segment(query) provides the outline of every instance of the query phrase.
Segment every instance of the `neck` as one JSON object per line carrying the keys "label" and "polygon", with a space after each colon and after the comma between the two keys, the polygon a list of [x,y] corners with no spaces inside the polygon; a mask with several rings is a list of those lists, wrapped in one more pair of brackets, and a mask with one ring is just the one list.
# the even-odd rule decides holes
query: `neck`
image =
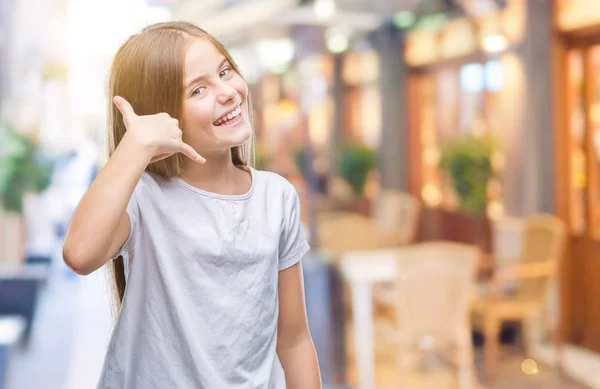
{"label": "neck", "polygon": [[179,177],[189,184],[200,189],[223,194],[235,194],[244,193],[248,189],[246,183],[240,180],[241,173],[249,178],[247,174],[233,164],[231,150],[217,154],[209,155],[204,155],[207,161],[203,164],[198,164],[186,158],[182,171]]}

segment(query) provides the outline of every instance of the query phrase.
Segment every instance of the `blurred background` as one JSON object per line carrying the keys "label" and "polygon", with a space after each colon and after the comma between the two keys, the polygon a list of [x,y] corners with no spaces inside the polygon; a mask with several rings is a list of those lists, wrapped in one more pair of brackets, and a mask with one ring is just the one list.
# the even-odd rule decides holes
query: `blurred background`
{"label": "blurred background", "polygon": [[0,389],[84,389],[96,386],[112,325],[106,275],[102,272],[79,278],[64,265],[60,247],[72,210],[106,160],[105,83],[112,56],[127,37],[153,22],[183,19],[197,23],[228,46],[251,88],[256,137],[254,166],[279,173],[293,183],[301,196],[303,222],[313,249],[304,261],[308,318],[319,356],[325,388],[384,389],[424,388],[551,389],[600,388],[600,41],[600,7],[595,0],[0,0]]}

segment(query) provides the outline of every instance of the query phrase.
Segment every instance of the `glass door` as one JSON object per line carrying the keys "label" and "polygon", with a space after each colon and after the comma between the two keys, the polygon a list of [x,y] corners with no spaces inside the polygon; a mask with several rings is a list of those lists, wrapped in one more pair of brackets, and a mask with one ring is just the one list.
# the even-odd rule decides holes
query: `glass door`
{"label": "glass door", "polygon": [[568,82],[569,134],[569,141],[570,225],[572,233],[579,235],[587,235],[595,239],[600,239],[600,45],[570,50],[568,57]]}
{"label": "glass door", "polygon": [[585,125],[586,109],[584,87],[584,57],[582,49],[569,51],[568,60],[569,78],[568,89],[569,127],[569,157],[570,207],[569,211],[571,231],[575,234],[584,234],[587,229],[587,190],[588,182],[585,144],[586,124]]}
{"label": "glass door", "polygon": [[594,238],[600,239],[600,45],[592,46],[588,51],[588,64],[587,74],[589,79],[588,84],[588,99],[589,108],[587,113],[588,117],[587,149],[588,155],[588,168],[590,179],[589,191],[590,205],[589,211],[590,223],[590,232]]}

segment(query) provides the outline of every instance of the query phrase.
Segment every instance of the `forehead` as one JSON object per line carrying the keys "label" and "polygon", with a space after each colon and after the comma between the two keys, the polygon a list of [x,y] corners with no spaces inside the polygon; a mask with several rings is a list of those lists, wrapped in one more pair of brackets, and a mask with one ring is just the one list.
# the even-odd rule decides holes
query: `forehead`
{"label": "forehead", "polygon": [[189,76],[199,76],[209,74],[215,72],[217,67],[225,57],[209,40],[199,38],[195,38],[190,44],[187,51],[185,59],[185,73]]}

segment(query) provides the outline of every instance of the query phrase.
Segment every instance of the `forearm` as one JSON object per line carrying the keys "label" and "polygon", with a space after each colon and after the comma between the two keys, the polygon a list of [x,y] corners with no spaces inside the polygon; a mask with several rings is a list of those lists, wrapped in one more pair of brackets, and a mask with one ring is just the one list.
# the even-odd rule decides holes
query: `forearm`
{"label": "forearm", "polygon": [[125,213],[126,208],[136,186],[149,160],[143,151],[125,137],[80,201],[73,215],[65,240],[63,250],[65,261],[77,271],[83,274],[87,274],[103,266],[109,258],[111,247],[117,233],[119,225]]}
{"label": "forearm", "polygon": [[317,358],[313,342],[310,336],[306,336],[295,344],[287,346],[278,345],[277,352],[285,374],[286,385],[287,389],[321,389],[321,381]]}

